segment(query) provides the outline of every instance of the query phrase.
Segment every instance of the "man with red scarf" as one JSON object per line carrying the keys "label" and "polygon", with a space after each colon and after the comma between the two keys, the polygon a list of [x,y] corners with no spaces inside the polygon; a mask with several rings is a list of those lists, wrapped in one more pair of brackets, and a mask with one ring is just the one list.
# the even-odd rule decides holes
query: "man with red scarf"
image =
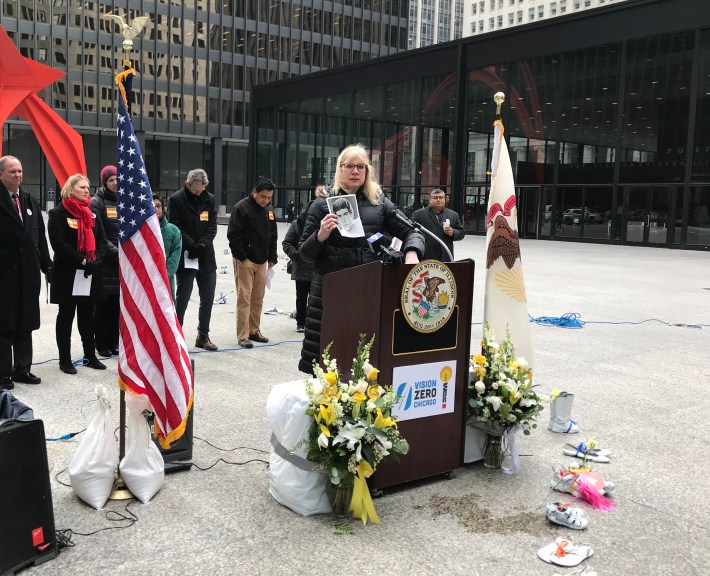
{"label": "man with red scarf", "polygon": [[0,319],[0,389],[14,389],[14,383],[39,384],[41,379],[31,373],[32,355],[32,331],[40,327],[39,295],[41,287],[40,270],[49,276],[52,265],[47,243],[44,223],[38,202],[33,196],[21,189],[23,174],[22,165],[18,159],[12,156],[3,156],[0,160]]}

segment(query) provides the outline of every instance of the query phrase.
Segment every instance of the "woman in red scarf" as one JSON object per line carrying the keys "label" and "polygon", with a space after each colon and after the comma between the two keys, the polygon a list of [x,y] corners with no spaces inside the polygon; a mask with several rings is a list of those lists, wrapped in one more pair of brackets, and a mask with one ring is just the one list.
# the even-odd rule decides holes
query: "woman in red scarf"
{"label": "woman in red scarf", "polygon": [[[101,221],[89,207],[89,180],[85,175],[75,174],[68,179],[61,191],[61,202],[49,212],[48,227],[49,239],[54,252],[54,272],[50,298],[51,302],[59,305],[56,327],[56,337],[59,354],[60,369],[67,374],[77,374],[71,355],[71,335],[74,316],[76,311],[78,327],[82,342],[84,354],[82,364],[95,369],[106,369],[105,365],[97,359],[94,346],[93,319],[94,303],[104,297],[98,246],[105,250],[107,244]],[[78,295],[75,280],[90,279],[88,294]]]}

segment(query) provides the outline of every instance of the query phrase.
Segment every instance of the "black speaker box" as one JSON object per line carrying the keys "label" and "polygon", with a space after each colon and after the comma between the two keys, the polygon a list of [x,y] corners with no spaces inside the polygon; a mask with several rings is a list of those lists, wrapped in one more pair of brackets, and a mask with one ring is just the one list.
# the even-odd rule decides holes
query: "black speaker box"
{"label": "black speaker box", "polygon": [[58,553],[44,429],[42,420],[21,421],[7,420],[0,422],[0,575],[8,575],[30,564],[39,564],[56,557]]}

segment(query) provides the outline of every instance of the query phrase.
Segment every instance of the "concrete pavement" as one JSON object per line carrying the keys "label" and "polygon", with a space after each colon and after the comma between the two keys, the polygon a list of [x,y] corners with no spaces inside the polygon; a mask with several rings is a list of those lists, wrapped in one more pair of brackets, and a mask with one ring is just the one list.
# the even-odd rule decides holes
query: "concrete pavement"
{"label": "concrete pavement", "polygon": [[[265,401],[273,385],[302,377],[297,368],[301,336],[287,314],[294,307],[295,289],[280,260],[273,289],[267,293],[264,309],[276,307],[285,314],[264,315],[262,331],[272,342],[247,351],[236,346],[234,284],[225,226],[220,226],[216,243],[218,267],[217,293],[227,293],[227,304],[214,304],[210,337],[221,349],[211,354],[194,349],[198,301],[196,288],[186,315],[185,332],[196,367],[194,422],[194,462],[203,468],[167,475],[162,489],[148,505],[129,505],[139,520],[129,528],[105,530],[89,537],[76,534],[124,525],[85,505],[73,494],[65,471],[81,439],[48,443],[56,527],[75,531],[73,548],[64,549],[56,559],[25,572],[38,575],[265,574],[511,575],[548,575],[570,572],[538,560],[536,550],[569,531],[545,521],[544,504],[564,496],[549,491],[553,466],[573,460],[561,454],[566,437],[546,431],[548,411],[542,413],[541,426],[528,437],[518,438],[523,468],[514,478],[476,464],[460,469],[449,479],[436,479],[387,491],[375,504],[382,524],[365,526],[353,521],[351,535],[335,535],[331,515],[303,518],[276,503],[268,493],[269,428],[265,414]],[[530,314],[535,317],[577,312],[588,324],[577,330],[530,325],[536,354],[535,379],[545,394],[555,387],[575,393],[573,415],[582,430],[573,442],[594,438],[614,451],[611,464],[597,464],[594,469],[616,484],[614,512],[605,513],[586,508],[590,527],[574,534],[575,541],[592,545],[595,553],[587,562],[601,575],[704,575],[710,573],[710,484],[707,478],[710,441],[708,382],[710,378],[710,254],[703,252],[543,241],[521,242]],[[93,386],[101,382],[110,387],[115,423],[119,425],[115,359],[101,372],[81,367],[75,377],[59,371],[54,333],[56,306],[46,303],[42,291],[42,326],[34,335],[36,374],[44,380],[40,386],[17,384],[14,393],[43,420],[48,438],[83,429],[92,415]],[[473,339],[477,345],[483,306],[485,238],[469,236],[455,245],[457,258],[472,257],[478,264],[474,288]],[[104,510],[124,511],[127,502],[110,501]],[[80,357],[80,341],[75,328],[73,339],[74,357]],[[287,226],[279,223],[279,245]]]}

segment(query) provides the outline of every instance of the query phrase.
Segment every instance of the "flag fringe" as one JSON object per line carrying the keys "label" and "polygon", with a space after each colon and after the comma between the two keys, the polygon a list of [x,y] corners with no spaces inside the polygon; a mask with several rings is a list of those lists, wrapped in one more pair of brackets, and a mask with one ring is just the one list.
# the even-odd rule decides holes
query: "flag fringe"
{"label": "flag fringe", "polygon": [[[171,443],[182,437],[185,431],[190,412],[193,404],[194,394],[192,394],[189,399],[185,417],[180,424],[164,437],[160,435],[161,431],[159,422],[157,418],[154,419],[154,436],[159,438],[160,446],[166,449],[170,448]],[[134,396],[139,394],[132,389],[119,377],[118,380],[118,385],[121,390]]]}
{"label": "flag fringe", "polygon": [[[125,88],[124,84],[129,75],[137,76],[137,72],[129,65],[128,67],[123,69],[123,71],[116,75],[115,80],[116,84],[118,85],[119,91],[126,107],[128,110],[129,105]],[[124,61],[124,66],[126,66],[126,61]]]}

